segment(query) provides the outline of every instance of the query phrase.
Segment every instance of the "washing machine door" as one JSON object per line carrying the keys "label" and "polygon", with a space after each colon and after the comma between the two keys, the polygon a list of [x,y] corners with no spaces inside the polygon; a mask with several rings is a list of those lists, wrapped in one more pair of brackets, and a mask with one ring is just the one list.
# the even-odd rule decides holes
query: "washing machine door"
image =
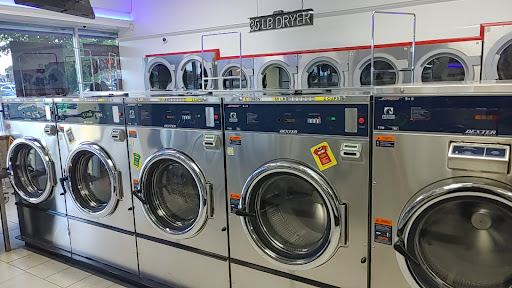
{"label": "washing machine door", "polygon": [[25,200],[33,204],[38,204],[52,197],[52,193],[56,183],[55,166],[47,149],[43,146],[39,140],[31,137],[16,139],[7,151],[7,161],[6,165],[10,171],[10,181],[15,191]]}
{"label": "washing machine door", "polygon": [[213,217],[212,188],[198,166],[190,157],[176,150],[167,149],[159,151],[148,158],[142,167],[139,179],[139,190],[135,192],[135,196],[142,202],[145,214],[154,227],[173,239],[182,239],[194,237],[200,232],[205,225],[209,217]]}
{"label": "washing machine door", "polygon": [[325,180],[319,174],[303,164],[287,161],[275,161],[261,167],[248,179],[243,190],[239,208],[236,213],[241,219],[244,230],[252,244],[261,255],[271,262],[286,269],[301,270],[314,268],[326,262],[346,240],[345,205],[339,205],[335,192]]}
{"label": "washing machine door", "polygon": [[118,171],[114,162],[105,150],[100,146],[94,143],[83,143],[70,153],[68,157],[66,168],[64,176],[67,180],[67,188],[77,208],[85,215],[90,218],[103,218],[112,214],[117,207],[118,201],[122,199],[122,185],[120,172]]}
{"label": "washing machine door", "polygon": [[512,228],[512,186],[490,180],[477,178],[461,178],[442,181],[428,187],[416,195],[406,207],[398,223],[397,241],[394,245],[402,271],[412,287],[479,288],[512,287]]}

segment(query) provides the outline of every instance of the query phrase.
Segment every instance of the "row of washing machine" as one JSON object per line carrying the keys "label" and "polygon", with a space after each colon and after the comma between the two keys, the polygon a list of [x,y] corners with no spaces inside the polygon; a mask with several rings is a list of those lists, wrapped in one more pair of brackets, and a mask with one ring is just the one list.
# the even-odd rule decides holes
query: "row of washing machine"
{"label": "row of washing machine", "polygon": [[314,95],[272,95],[249,93],[211,96],[104,98],[37,100],[3,99],[4,118],[11,133],[16,139],[10,148],[7,159],[13,186],[17,192],[22,236],[27,243],[99,265],[151,286],[170,285],[176,287],[423,287],[509,287],[512,264],[509,223],[512,219],[512,176],[510,166],[510,147],[512,143],[512,88],[508,85],[487,86],[400,87],[387,90],[335,91]]}
{"label": "row of washing machine", "polygon": [[[249,58],[221,60],[215,52],[209,52],[202,54],[193,54],[161,56],[145,58],[145,90],[195,90],[270,89],[297,89],[353,87],[371,86],[371,51],[367,49],[359,50],[284,55]],[[511,62],[512,58],[512,25],[486,27],[484,41],[478,40],[422,45],[417,45],[413,64],[411,46],[400,46],[376,49],[374,66],[375,68],[374,85],[410,84],[413,76],[410,69],[415,66],[414,75],[415,83],[450,82],[473,82],[493,80],[512,80]],[[211,79],[205,79],[203,88],[203,77]]]}

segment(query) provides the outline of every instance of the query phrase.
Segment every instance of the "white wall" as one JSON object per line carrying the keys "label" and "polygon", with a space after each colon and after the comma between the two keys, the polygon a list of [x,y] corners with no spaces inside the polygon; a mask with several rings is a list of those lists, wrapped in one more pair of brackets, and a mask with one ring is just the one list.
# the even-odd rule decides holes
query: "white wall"
{"label": "white wall", "polygon": [[[512,20],[512,1],[508,0],[425,0],[406,1],[402,0],[304,0],[304,8],[314,8],[316,15],[314,26],[266,32],[248,33],[248,18],[272,13],[275,9],[288,11],[302,8],[302,0],[271,0],[247,1],[225,0],[212,1],[190,0],[186,1],[154,0],[149,6],[147,1],[133,1],[133,10],[134,30],[120,33],[120,42],[123,67],[123,79],[127,90],[143,90],[143,57],[148,54],[153,54],[197,50],[201,48],[201,35],[213,32],[228,31],[240,31],[243,35],[243,54],[255,54],[325,48],[369,45],[371,37],[371,10],[390,10],[416,13],[418,18],[417,40],[425,40],[479,36],[481,23],[507,21]],[[379,15],[377,19],[377,43],[389,43],[410,41],[412,28],[410,18],[395,16]],[[238,54],[238,45],[235,36],[227,37],[209,38],[205,48],[220,48],[223,56]],[[166,44],[161,41],[163,36],[170,40]]]}

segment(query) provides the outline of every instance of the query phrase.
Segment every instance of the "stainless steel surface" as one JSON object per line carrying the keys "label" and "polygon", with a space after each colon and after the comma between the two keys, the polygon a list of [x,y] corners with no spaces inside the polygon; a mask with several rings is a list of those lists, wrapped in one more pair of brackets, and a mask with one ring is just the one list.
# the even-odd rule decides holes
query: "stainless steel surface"
{"label": "stainless steel surface", "polygon": [[[149,206],[136,199],[134,211],[137,233],[188,247],[192,250],[198,249],[206,253],[213,253],[221,257],[228,258],[228,240],[226,206],[223,133],[217,130],[178,129],[136,126],[128,126],[128,130],[137,134],[137,138],[130,138],[128,148],[131,162],[135,153],[139,154],[141,163],[145,163],[145,167],[130,166],[131,174],[136,184],[132,188],[146,201],[153,201],[152,207],[161,207],[158,220],[154,216],[155,210],[149,214]],[[141,276],[177,287],[229,287],[229,268],[228,261],[203,255],[184,249],[147,240],[146,237],[137,237],[139,264]],[[172,187],[169,191],[179,189],[180,193],[166,193],[168,197],[152,199],[144,196],[154,193],[146,180],[151,180],[151,174],[144,175],[152,164],[159,159],[173,161],[178,166],[183,175],[188,175],[184,185]],[[193,97],[183,98],[176,97],[172,98],[131,98],[125,100],[125,105],[148,103],[155,105],[190,104],[220,104],[222,99],[215,97]],[[185,233],[171,233],[170,227],[177,228],[173,221],[165,222],[164,217],[174,206],[174,202],[180,203],[181,207],[190,207],[190,215],[185,213],[188,225],[183,225]],[[178,198],[182,193],[188,195],[188,201],[193,201],[196,205],[184,205],[180,202],[170,201],[174,197]],[[205,137],[218,139],[219,149],[214,149],[204,143]],[[164,165],[171,162],[160,162]],[[168,200],[161,203],[161,199]]]}
{"label": "stainless steel surface", "polygon": [[510,67],[510,62],[512,58],[511,52],[512,38],[512,25],[502,25],[498,26],[484,27],[484,37],[482,61],[482,80],[512,80],[512,70]]}
{"label": "stainless steel surface", "polygon": [[[5,197],[0,197],[0,209],[2,224],[2,229],[4,244],[5,251],[8,252],[11,250],[10,238],[8,225],[7,220],[6,210],[5,201]],[[0,195],[4,195],[3,185],[0,185]],[[0,177],[0,180],[3,180],[4,177]]]}
{"label": "stainless steel surface", "polygon": [[[254,64],[255,78],[256,82],[254,86],[257,90],[272,89],[296,89],[298,81],[298,55],[286,55],[284,56],[271,56],[254,58],[255,63]],[[263,85],[265,81],[266,85]]]}
{"label": "stainless steel surface", "polygon": [[[448,168],[453,169],[487,172],[496,173],[507,174],[509,170],[510,158],[510,147],[501,145],[478,144],[470,143],[460,143],[451,143],[448,158]],[[489,148],[493,148],[504,149],[506,153],[505,157],[501,158],[487,159],[482,159],[485,157],[480,157],[470,156],[462,154],[463,155],[453,153],[453,147],[463,145],[467,147],[482,148],[484,149]]]}
{"label": "stainless steel surface", "polygon": [[512,84],[508,83],[490,84],[484,84],[464,83],[456,84],[442,85],[438,84],[428,84],[419,85],[401,86],[375,87],[373,92],[376,94],[385,94],[391,97],[395,96],[399,97],[405,95],[413,95],[417,97],[432,95],[440,95],[444,94],[449,95],[456,95],[467,96],[468,94],[475,95],[492,95],[496,94],[503,95],[509,95],[512,90]]}
{"label": "stainless steel surface", "polygon": [[349,79],[348,70],[349,53],[346,51],[341,51],[339,52],[313,53],[298,55],[298,89],[319,88],[333,89],[348,86]]}
{"label": "stainless steel surface", "polygon": [[[240,203],[239,211],[248,213],[244,218],[229,212],[230,248],[232,258],[263,267],[339,287],[367,287],[367,263],[362,263],[363,257],[368,257],[368,223],[369,140],[363,137],[344,137],[313,135],[288,135],[268,133],[225,131],[225,141],[229,144],[229,137],[242,137],[242,145],[226,145],[231,155],[226,155],[227,191],[228,195],[240,195],[241,199],[254,194]],[[262,188],[251,193],[247,192],[263,174],[276,163],[285,163],[273,172],[269,171],[266,181],[279,181],[278,176],[297,175],[294,168],[284,168],[291,163],[300,168],[300,175],[306,174],[305,178],[282,182],[288,186],[311,181],[312,190],[324,191],[327,197],[323,205],[317,205],[319,213],[325,211],[325,217],[339,217],[341,224],[331,232],[317,231],[321,233],[329,233],[328,242],[317,241],[329,248],[315,256],[317,261],[300,268],[301,254],[295,254],[297,265],[281,262],[272,254],[284,248],[289,250],[291,246],[278,246],[286,242],[278,241],[271,246],[269,241],[260,236],[264,232],[275,240],[278,234],[293,230],[298,231],[298,218],[291,213],[281,216],[293,221],[274,235],[271,223],[260,225],[260,232],[252,233],[256,222],[252,222],[252,227],[246,224],[252,213],[250,202],[254,201],[264,205],[267,198],[267,190]],[[234,259],[231,266],[232,287],[310,287],[300,281],[296,281],[270,273],[266,273],[238,265]],[[253,98],[248,94],[225,99],[225,105],[237,104],[272,103],[277,106],[283,103],[329,103],[320,101],[315,102],[315,97],[301,96]],[[338,161],[338,165],[320,172],[309,149],[327,141]],[[353,143],[361,146],[361,161],[343,161],[340,154],[343,143]],[[364,103],[369,100],[369,96],[360,95],[343,98],[348,103]],[[277,207],[258,213],[263,213],[278,208],[283,211],[295,201],[291,197],[288,201],[280,202],[275,199]],[[258,245],[253,239],[257,234],[260,241],[264,240],[265,246]],[[309,200],[302,207],[312,207],[314,200]],[[318,226],[313,225],[309,227],[324,227],[321,221],[322,217],[318,217]],[[320,183],[311,179],[322,179]],[[282,187],[283,193],[287,189]],[[316,239],[324,239],[320,236]]]}
{"label": "stainless steel surface", "polygon": [[[500,145],[510,147],[512,139],[505,137],[487,137],[388,131],[374,131],[375,136],[390,136],[395,138],[395,148],[376,147],[374,141],[373,164],[372,218],[385,219],[392,222],[392,242],[402,248],[402,253],[396,252],[393,246],[375,242],[375,228],[372,222],[372,252],[371,287],[377,288],[416,287],[441,287],[445,288],[472,287],[509,287],[510,254],[512,247],[503,237],[508,237],[508,224],[512,217],[512,194],[510,162],[506,163],[507,171],[502,170],[498,173],[485,172],[486,169],[478,169],[478,158],[464,167],[450,167],[450,146],[454,143],[473,143],[477,145]],[[398,96],[422,97],[422,95],[501,95],[510,90],[510,86],[502,85],[491,86],[485,85],[468,86],[452,85],[444,87],[440,86],[380,88],[376,90],[397,92],[394,94],[380,94],[391,97]]]}

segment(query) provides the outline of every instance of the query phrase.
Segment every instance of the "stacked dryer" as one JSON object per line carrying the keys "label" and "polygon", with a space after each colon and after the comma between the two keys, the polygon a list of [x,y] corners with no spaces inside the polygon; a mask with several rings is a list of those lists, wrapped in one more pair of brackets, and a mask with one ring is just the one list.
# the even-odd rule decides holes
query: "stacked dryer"
{"label": "stacked dryer", "polygon": [[298,78],[299,82],[298,89],[318,88],[329,89],[335,89],[348,86],[348,69],[349,53],[345,51],[335,52],[311,53],[298,55]]}
{"label": "stacked dryer", "polygon": [[267,56],[254,58],[254,66],[255,74],[254,78],[256,82],[254,86],[256,90],[275,89],[296,89],[298,82],[298,55],[282,55],[280,56]]}
{"label": "stacked dryer", "polygon": [[[217,86],[219,90],[231,90],[248,89],[246,90],[254,89],[255,84],[254,73],[254,58],[243,58],[241,64],[239,58],[235,58],[233,59],[226,59],[217,61],[217,74],[219,78]],[[240,80],[240,76],[241,78],[241,83]],[[225,78],[230,77],[232,78]]]}
{"label": "stacked dryer", "polygon": [[512,25],[510,22],[508,25],[484,26],[484,41],[482,67],[482,80],[512,80]]}

